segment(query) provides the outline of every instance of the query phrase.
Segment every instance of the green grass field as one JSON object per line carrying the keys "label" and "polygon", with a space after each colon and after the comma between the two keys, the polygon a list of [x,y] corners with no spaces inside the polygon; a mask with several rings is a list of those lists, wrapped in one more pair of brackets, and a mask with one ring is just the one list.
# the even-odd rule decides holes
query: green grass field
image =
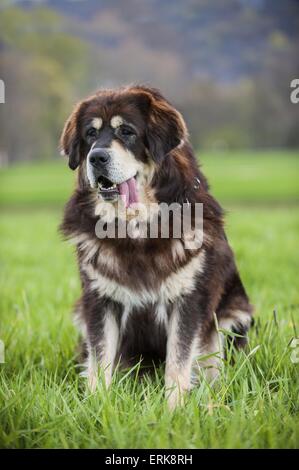
{"label": "green grass field", "polygon": [[5,363],[0,364],[0,448],[74,448],[81,447],[128,448],[264,448],[299,448],[299,359],[299,349],[292,348],[292,339],[299,336],[299,297],[298,282],[299,260],[299,155],[283,152],[224,155],[203,155],[204,171],[209,177],[214,192],[227,210],[227,231],[236,255],[241,275],[256,309],[256,323],[250,334],[250,352],[237,354],[234,365],[226,365],[217,385],[213,388],[203,381],[188,397],[183,408],[169,414],[163,398],[163,373],[160,369],[154,377],[137,378],[137,369],[118,374],[108,392],[103,389],[92,395],[86,392],[74,359],[77,334],[72,324],[70,312],[73,303],[79,295],[79,281],[72,248],[62,241],[57,232],[63,205],[73,187],[73,175],[62,162],[36,165],[21,165],[0,171],[0,198],[1,216],[0,229],[1,257],[0,338],[5,346]]}

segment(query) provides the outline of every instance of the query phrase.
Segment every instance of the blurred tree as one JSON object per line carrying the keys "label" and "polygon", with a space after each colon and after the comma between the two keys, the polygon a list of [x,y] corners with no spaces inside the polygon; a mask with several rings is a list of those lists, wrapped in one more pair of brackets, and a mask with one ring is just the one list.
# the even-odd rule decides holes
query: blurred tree
{"label": "blurred tree", "polygon": [[258,2],[247,0],[187,0],[181,3],[168,0],[152,0],[148,2],[126,0],[126,9],[119,0],[75,2],[47,0],[47,4],[54,7],[37,6],[35,2],[20,0],[19,6],[0,6],[0,77],[6,84],[6,104],[0,104],[0,163],[58,156],[57,145],[62,126],[72,107],[77,100],[101,87],[140,82],[157,87],[183,112],[189,126],[191,137],[196,147],[223,148],[299,146],[299,106],[290,103],[290,82],[299,74],[299,3],[294,0],[265,0]]}
{"label": "blurred tree", "polygon": [[0,131],[1,153],[8,156],[10,161],[49,157],[58,154],[57,147],[62,124],[78,95],[83,91],[87,92],[87,86],[81,86],[87,82],[86,76],[89,72],[90,46],[80,39],[60,32],[61,22],[59,15],[45,9],[37,9],[33,11],[25,11],[15,8],[4,10],[0,18],[0,45],[1,75],[6,83],[6,102],[0,109],[1,126]]}

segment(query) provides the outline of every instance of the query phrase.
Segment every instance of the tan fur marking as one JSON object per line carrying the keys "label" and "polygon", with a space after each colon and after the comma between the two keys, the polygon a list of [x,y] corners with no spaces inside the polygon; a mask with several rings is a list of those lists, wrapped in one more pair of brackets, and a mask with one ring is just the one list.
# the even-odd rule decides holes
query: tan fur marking
{"label": "tan fur marking", "polygon": [[185,259],[186,255],[182,242],[179,240],[173,240],[172,243],[171,247],[172,251],[172,255],[174,262],[179,261],[177,260],[182,261]]}
{"label": "tan fur marking", "polygon": [[100,357],[96,357],[95,351],[93,351],[89,346],[88,350],[89,354],[88,359],[87,369],[88,385],[91,392],[95,391],[97,385],[99,368],[103,373],[103,377],[105,381],[105,386],[109,387],[111,383],[114,364],[118,347],[119,335],[119,328],[113,314],[108,311],[104,320],[104,326],[103,333],[104,337],[103,342],[102,349],[100,353]]}
{"label": "tan fur marking", "polygon": [[116,115],[112,117],[110,123],[111,127],[115,129],[119,127],[123,124],[124,121],[122,117],[118,115]]}
{"label": "tan fur marking", "polygon": [[99,130],[102,126],[103,122],[102,118],[97,117],[92,120],[92,125],[95,129]]}
{"label": "tan fur marking", "polygon": [[178,308],[175,307],[170,318],[168,326],[167,352],[166,359],[165,378],[166,396],[169,408],[171,410],[178,406],[183,404],[183,399],[185,394],[191,387],[191,378],[192,364],[194,356],[194,348],[192,344],[189,355],[183,363],[180,362],[180,354],[178,350],[180,335],[178,321],[179,315]]}
{"label": "tan fur marking", "polygon": [[100,296],[105,296],[109,297],[125,306],[142,306],[151,303],[159,302],[168,303],[173,301],[181,295],[191,293],[195,288],[196,274],[202,273],[204,269],[205,259],[205,252],[201,251],[199,254],[192,258],[190,262],[176,272],[173,273],[164,280],[157,289],[153,290],[144,289],[136,290],[131,289],[99,273],[91,264],[87,264],[83,267],[90,280],[90,287],[98,292]]}

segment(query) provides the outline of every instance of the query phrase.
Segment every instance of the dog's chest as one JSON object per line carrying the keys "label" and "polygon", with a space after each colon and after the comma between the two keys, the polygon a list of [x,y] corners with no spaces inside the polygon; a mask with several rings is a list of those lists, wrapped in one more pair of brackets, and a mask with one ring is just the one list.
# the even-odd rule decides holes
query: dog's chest
{"label": "dog's chest", "polygon": [[86,243],[81,246],[80,265],[82,272],[86,275],[88,288],[96,291],[100,296],[104,296],[120,303],[129,310],[136,307],[143,307],[147,305],[166,305],[174,301],[182,295],[190,293],[195,289],[197,276],[204,271],[205,252],[202,250],[194,256],[184,260],[184,252],[176,239],[173,244],[162,252],[147,250],[137,250],[120,251],[101,244]]}

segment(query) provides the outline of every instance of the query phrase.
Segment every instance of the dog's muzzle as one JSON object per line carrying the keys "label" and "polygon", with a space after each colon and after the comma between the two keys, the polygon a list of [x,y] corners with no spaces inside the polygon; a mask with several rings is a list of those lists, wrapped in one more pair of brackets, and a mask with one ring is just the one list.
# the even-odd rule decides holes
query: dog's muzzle
{"label": "dog's muzzle", "polygon": [[98,188],[98,193],[104,201],[115,201],[120,196],[127,208],[130,204],[138,202],[138,198],[135,175],[118,183],[115,182],[110,179],[111,167],[113,165],[111,153],[107,150],[102,148],[97,148],[90,151],[87,158],[87,174],[90,184],[94,188]]}

